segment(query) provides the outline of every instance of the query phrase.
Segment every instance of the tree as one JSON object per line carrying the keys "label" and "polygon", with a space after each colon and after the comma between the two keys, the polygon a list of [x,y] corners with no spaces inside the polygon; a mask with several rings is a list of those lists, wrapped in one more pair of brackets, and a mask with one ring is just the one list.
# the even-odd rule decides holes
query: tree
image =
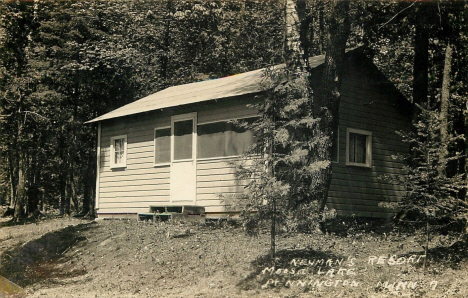
{"label": "tree", "polygon": [[[446,227],[455,223],[457,226],[466,221],[466,213],[468,209],[468,205],[464,199],[459,199],[458,194],[467,187],[462,174],[448,176],[440,169],[445,169],[451,160],[457,160],[461,158],[461,154],[457,152],[449,156],[441,154],[441,148],[446,148],[456,142],[461,137],[451,134],[442,135],[440,114],[425,106],[420,108],[419,120],[414,122],[415,130],[408,133],[401,133],[404,141],[411,145],[411,152],[405,156],[398,157],[405,162],[404,170],[406,174],[390,177],[396,182],[403,186],[406,191],[401,201],[398,205],[401,209],[400,214],[406,215],[398,217],[425,223],[426,233],[425,255],[427,254],[431,230],[430,225],[436,225]],[[406,220],[401,221],[406,224]]]}
{"label": "tree", "polygon": [[[467,24],[466,19],[467,7],[466,2],[455,2],[367,3],[368,16],[363,19],[366,39],[369,47],[375,49],[374,60],[379,67],[398,88],[414,103],[424,106],[424,110],[416,109],[412,120],[429,124],[429,118],[437,116],[437,125],[432,125],[432,129],[436,129],[434,140],[437,140],[439,168],[430,168],[438,173],[430,173],[442,181],[463,175],[466,180],[466,157],[453,158],[461,152],[466,152],[466,121],[466,96],[467,92],[466,75],[466,57],[467,45],[466,40]],[[462,188],[456,192],[458,199],[466,200],[466,190]],[[416,143],[418,127],[414,126],[415,139],[410,146],[420,146]],[[425,143],[427,139],[421,136],[418,142]],[[424,154],[413,149],[413,154]],[[415,160],[423,157],[414,155]]]}
{"label": "tree", "polygon": [[[325,63],[321,86],[314,114],[321,119],[320,128],[329,139],[323,151],[319,151],[321,159],[331,160],[331,151],[332,143],[331,141],[338,130],[339,115],[340,91],[342,72],[347,41],[350,34],[350,22],[348,13],[349,9],[349,1],[329,1],[329,10],[327,31]],[[320,210],[324,210],[328,194],[328,190],[331,183],[332,167],[331,162],[321,174],[320,183],[320,193],[318,194],[320,202]]]}
{"label": "tree", "polygon": [[248,186],[248,203],[244,211],[245,225],[249,233],[255,232],[260,222],[271,221],[271,255],[274,260],[276,244],[276,231],[278,226],[289,222],[289,229],[311,229],[319,220],[324,210],[331,177],[331,142],[334,122],[337,117],[339,101],[339,85],[334,82],[341,77],[341,69],[347,40],[349,33],[349,22],[347,18],[347,3],[335,2],[332,6],[328,21],[337,20],[337,23],[330,23],[325,67],[326,71],[318,101],[314,103],[306,58],[309,50],[301,45],[301,36],[307,35],[301,29],[306,30],[308,26],[301,26],[300,15],[304,20],[306,4],[302,1],[286,1],[285,13],[284,67],[271,68],[266,71],[265,95],[256,107],[262,116],[249,127],[253,129],[256,137],[256,143],[246,157],[250,163],[246,166],[239,166],[238,179],[250,179]]}
{"label": "tree", "polygon": [[[77,213],[93,215],[96,165],[96,128],[84,122],[137,99],[172,85],[232,74],[265,66],[271,61],[280,61],[279,40],[282,36],[281,25],[278,21],[281,12],[276,1],[221,1],[207,0],[196,2],[172,0],[158,1],[147,0],[87,1],[35,1],[1,2],[0,51],[0,78],[1,106],[0,145],[3,163],[0,172],[1,185],[8,184],[12,204],[17,203],[18,184],[24,190],[23,211],[30,214],[37,208],[56,207],[64,214]],[[17,76],[18,65],[21,70]]]}
{"label": "tree", "polygon": [[[60,200],[53,199],[54,205],[58,203],[61,214],[69,214],[74,208],[73,212],[94,215],[94,190],[95,156],[95,132],[92,126],[82,125],[89,119],[131,101],[139,95],[140,86],[136,73],[142,69],[143,59],[134,49],[121,46],[122,28],[116,28],[114,24],[119,24],[128,12],[120,2],[113,4],[102,2],[81,2],[75,3],[66,1],[62,3],[48,2],[42,6],[39,15],[41,19],[40,35],[35,39],[36,49],[35,60],[40,61],[54,61],[40,70],[43,80],[41,81],[42,91],[36,95],[53,112],[50,117],[54,120],[54,125],[48,130],[54,133],[54,141],[49,151],[57,158],[48,163],[53,182],[49,192]],[[54,93],[55,101],[46,100]],[[83,196],[83,202],[78,201],[78,196]]]}
{"label": "tree", "polygon": [[3,108],[2,123],[2,140],[8,144],[8,154],[10,169],[11,189],[14,208],[14,219],[19,220],[25,216],[28,203],[27,190],[27,165],[30,154],[28,149],[31,141],[27,133],[29,126],[34,124],[37,113],[28,109],[31,105],[29,96],[34,91],[35,79],[28,69],[28,57],[31,52],[30,43],[35,27],[35,16],[36,4],[22,1],[4,3],[1,7],[2,16],[0,21],[4,30],[3,44],[0,49],[1,75],[1,104]]}

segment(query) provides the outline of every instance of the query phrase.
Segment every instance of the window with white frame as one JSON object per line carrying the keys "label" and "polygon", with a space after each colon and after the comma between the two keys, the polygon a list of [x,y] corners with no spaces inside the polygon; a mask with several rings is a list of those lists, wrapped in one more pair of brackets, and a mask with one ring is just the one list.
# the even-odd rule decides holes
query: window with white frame
{"label": "window with white frame", "polygon": [[156,128],[154,137],[155,145],[155,159],[154,161],[155,165],[160,165],[169,164],[171,160],[171,127],[163,127],[161,128]]}
{"label": "window with white frame", "polygon": [[110,164],[111,168],[121,168],[126,167],[127,149],[127,138],[126,134],[121,136],[111,137],[110,156]]}
{"label": "window with white frame", "polygon": [[372,133],[369,131],[361,130],[357,129],[347,128],[346,151],[346,164],[352,166],[371,167],[372,163]]}

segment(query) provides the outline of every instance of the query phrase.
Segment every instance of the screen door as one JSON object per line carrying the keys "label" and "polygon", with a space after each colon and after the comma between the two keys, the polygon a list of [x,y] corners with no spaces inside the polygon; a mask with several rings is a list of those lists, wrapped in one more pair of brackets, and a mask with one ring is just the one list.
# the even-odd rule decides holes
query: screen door
{"label": "screen door", "polygon": [[172,117],[171,133],[172,133],[171,171],[170,175],[171,201],[195,201],[196,197],[196,117],[196,113],[189,113],[191,114],[178,115]]}

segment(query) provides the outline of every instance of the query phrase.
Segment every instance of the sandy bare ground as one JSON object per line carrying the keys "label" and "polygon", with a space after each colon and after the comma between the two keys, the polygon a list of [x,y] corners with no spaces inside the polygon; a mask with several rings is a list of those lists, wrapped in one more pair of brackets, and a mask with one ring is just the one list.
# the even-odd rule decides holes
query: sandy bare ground
{"label": "sandy bare ground", "polygon": [[313,233],[309,234],[283,234],[278,239],[278,251],[275,267],[267,256],[269,248],[269,235],[265,232],[254,238],[246,236],[241,228],[229,225],[219,226],[200,226],[189,224],[152,223],[132,221],[85,221],[74,219],[62,218],[24,225],[0,227],[0,274],[22,286],[30,297],[278,297],[468,297],[468,273],[466,243],[450,235],[434,237],[431,241],[430,253],[426,258],[420,237],[396,231],[377,232],[357,230],[347,235]]}

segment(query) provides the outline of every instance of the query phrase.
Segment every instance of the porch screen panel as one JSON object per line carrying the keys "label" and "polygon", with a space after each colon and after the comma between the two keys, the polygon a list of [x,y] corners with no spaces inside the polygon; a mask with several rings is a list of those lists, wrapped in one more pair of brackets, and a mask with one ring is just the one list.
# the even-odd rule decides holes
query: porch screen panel
{"label": "porch screen panel", "polygon": [[174,160],[191,159],[192,157],[193,124],[193,120],[185,120],[183,121],[174,122]]}
{"label": "porch screen panel", "polygon": [[247,130],[243,128],[237,126],[232,123],[226,123],[225,142],[225,156],[236,156],[241,155],[253,144],[254,136],[252,130]]}
{"label": "porch screen panel", "polygon": [[197,143],[198,143],[197,149],[198,151],[198,158],[219,157],[224,156],[225,148],[225,122],[217,122],[208,124],[198,125],[197,131],[198,135]]}
{"label": "porch screen panel", "polygon": [[[231,122],[224,121],[220,122],[198,125],[197,131],[198,135],[197,146],[198,153],[197,154],[198,158],[224,157],[229,156],[237,156],[242,154],[253,144],[254,140],[253,131],[245,129]],[[254,120],[250,119],[244,119],[241,121],[246,121],[250,122]]]}

